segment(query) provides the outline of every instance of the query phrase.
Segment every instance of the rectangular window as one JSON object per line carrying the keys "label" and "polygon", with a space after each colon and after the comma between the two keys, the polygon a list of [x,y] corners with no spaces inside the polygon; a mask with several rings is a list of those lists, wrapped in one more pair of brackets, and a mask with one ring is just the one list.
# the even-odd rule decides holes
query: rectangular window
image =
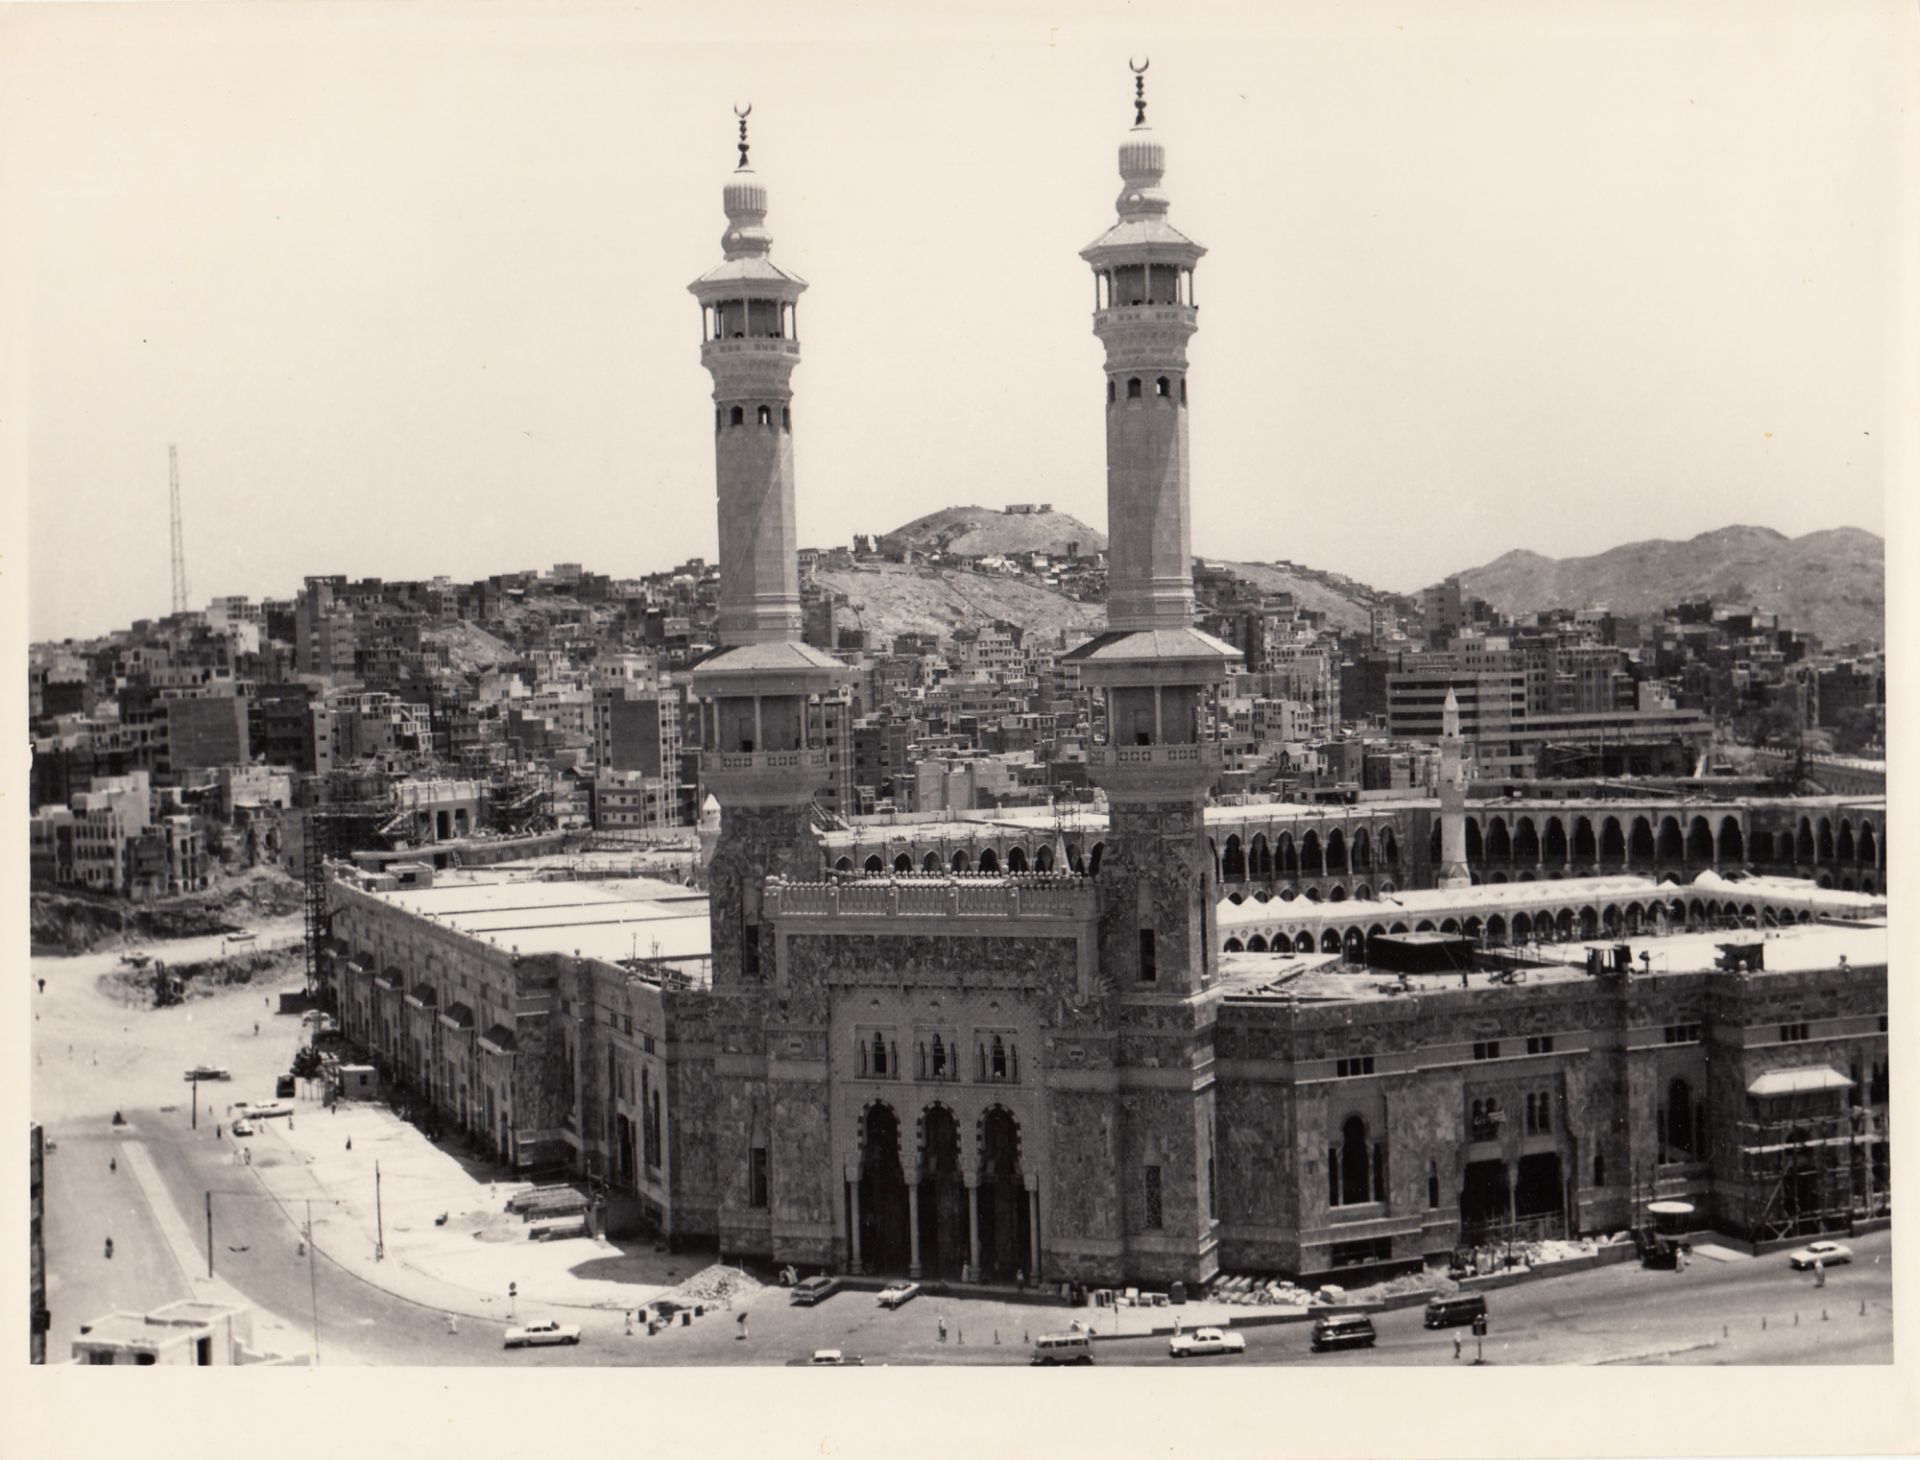
{"label": "rectangular window", "polygon": [[1554,1036],[1531,1036],[1527,1038],[1527,1053],[1531,1055],[1552,1053],[1554,1048]]}
{"label": "rectangular window", "polygon": [[1145,1227],[1150,1230],[1160,1230],[1164,1224],[1162,1203],[1161,1168],[1157,1164],[1143,1167],[1143,1193],[1145,1217]]}
{"label": "rectangular window", "polygon": [[1810,1038],[1809,1025],[1805,1021],[1780,1025],[1779,1037],[1782,1042],[1804,1042]]}
{"label": "rectangular window", "polygon": [[1702,1036],[1702,1026],[1698,1023],[1688,1023],[1672,1026],[1666,1026],[1663,1032],[1664,1042],[1668,1044],[1699,1042]]}
{"label": "rectangular window", "polygon": [[1473,1044],[1473,1059],[1478,1060],[1499,1059],[1501,1046],[1499,1041],[1480,1041]]}
{"label": "rectangular window", "polygon": [[1348,1078],[1372,1075],[1375,1071],[1375,1056],[1369,1055],[1340,1059],[1336,1063],[1336,1078]]}
{"label": "rectangular window", "polygon": [[1142,928],[1139,932],[1139,977],[1142,982],[1153,982],[1157,980],[1157,958],[1155,942],[1155,930]]}
{"label": "rectangular window", "polygon": [[750,1150],[749,1188],[748,1201],[749,1207],[755,1209],[766,1209],[769,1204],[769,1153],[765,1147],[757,1146]]}

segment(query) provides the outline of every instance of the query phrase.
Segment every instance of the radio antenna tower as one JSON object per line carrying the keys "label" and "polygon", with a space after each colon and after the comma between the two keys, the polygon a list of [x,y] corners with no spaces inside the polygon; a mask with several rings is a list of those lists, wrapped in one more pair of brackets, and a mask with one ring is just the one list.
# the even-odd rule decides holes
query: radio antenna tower
{"label": "radio antenna tower", "polygon": [[177,460],[177,446],[170,444],[169,451],[171,534],[172,612],[177,615],[188,611],[188,589],[184,557],[180,484]]}

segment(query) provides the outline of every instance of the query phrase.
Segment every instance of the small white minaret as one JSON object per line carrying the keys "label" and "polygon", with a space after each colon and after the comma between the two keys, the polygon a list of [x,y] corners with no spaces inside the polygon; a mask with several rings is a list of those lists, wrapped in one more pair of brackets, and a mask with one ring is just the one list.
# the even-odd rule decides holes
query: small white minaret
{"label": "small white minaret", "polygon": [[1443,708],[1440,781],[1441,819],[1441,863],[1437,885],[1442,890],[1467,887],[1472,884],[1466,853],[1466,825],[1464,811],[1467,770],[1462,753],[1459,708],[1454,691],[1449,687]]}

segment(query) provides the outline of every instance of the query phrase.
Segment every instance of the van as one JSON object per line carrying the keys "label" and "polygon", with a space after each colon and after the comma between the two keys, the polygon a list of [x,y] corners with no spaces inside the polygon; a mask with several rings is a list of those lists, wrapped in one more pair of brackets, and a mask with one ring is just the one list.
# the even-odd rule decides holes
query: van
{"label": "van", "polygon": [[1036,1365],[1073,1364],[1092,1364],[1093,1358],[1090,1334],[1083,1332],[1063,1332],[1039,1335],[1034,1341],[1031,1362]]}
{"label": "van", "polygon": [[1477,1294],[1456,1294],[1451,1296],[1435,1296],[1425,1307],[1423,1321],[1425,1327],[1431,1329],[1469,1324],[1486,1315],[1487,1307],[1484,1296]]}
{"label": "van", "polygon": [[1315,1321],[1310,1338],[1310,1349],[1315,1352],[1344,1347],[1373,1347],[1376,1336],[1370,1317],[1364,1313],[1324,1315]]}
{"label": "van", "polygon": [[838,1278],[828,1275],[821,1275],[804,1280],[795,1286],[790,1298],[790,1304],[800,1306],[812,1306],[834,1293],[840,1285]]}

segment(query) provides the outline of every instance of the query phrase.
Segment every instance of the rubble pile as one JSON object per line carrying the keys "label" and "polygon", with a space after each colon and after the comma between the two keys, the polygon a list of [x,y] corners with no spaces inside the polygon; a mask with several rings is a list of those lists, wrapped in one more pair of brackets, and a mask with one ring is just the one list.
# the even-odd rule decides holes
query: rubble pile
{"label": "rubble pile", "polygon": [[717,1302],[736,1297],[757,1293],[763,1285],[758,1279],[736,1267],[714,1264],[692,1275],[673,1290],[671,1297],[681,1304]]}

